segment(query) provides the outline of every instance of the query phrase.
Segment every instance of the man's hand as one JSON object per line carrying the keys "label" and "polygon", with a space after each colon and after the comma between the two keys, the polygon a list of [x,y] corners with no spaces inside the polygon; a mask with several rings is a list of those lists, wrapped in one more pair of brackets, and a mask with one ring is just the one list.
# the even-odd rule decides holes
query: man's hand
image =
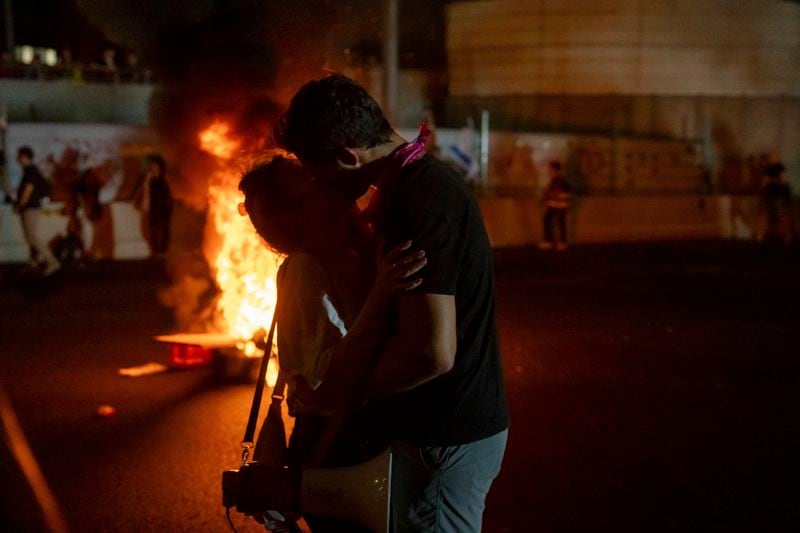
{"label": "man's hand", "polygon": [[386,251],[382,243],[380,254],[378,258],[376,278],[372,290],[378,292],[385,300],[403,291],[409,291],[417,287],[422,281],[422,277],[409,278],[423,268],[427,262],[424,250],[411,250],[412,241],[406,241]]}

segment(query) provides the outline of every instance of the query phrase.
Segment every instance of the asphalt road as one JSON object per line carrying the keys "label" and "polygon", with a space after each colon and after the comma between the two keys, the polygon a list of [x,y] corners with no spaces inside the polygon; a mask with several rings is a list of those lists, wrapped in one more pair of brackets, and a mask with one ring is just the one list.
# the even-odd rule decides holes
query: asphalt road
{"label": "asphalt road", "polygon": [[[800,390],[800,249],[763,248],[737,243],[692,243],[576,247],[562,253],[523,249],[497,251],[498,314],[512,422],[505,463],[488,499],[484,529],[488,533],[570,531],[790,531],[798,527],[799,508]],[[236,466],[252,385],[221,376],[210,369],[186,370],[133,379],[117,376],[117,368],[167,359],[166,349],[150,337],[171,330],[172,316],[157,302],[156,291],[167,283],[157,262],[94,264],[83,270],[66,272],[43,286],[23,281],[10,266],[3,269],[5,283],[0,295],[0,379],[72,531],[226,531],[227,527],[220,501],[220,471]],[[0,531],[37,531],[45,527],[25,481],[5,446],[0,449]],[[94,415],[100,404],[114,405],[118,414],[106,419]],[[241,531],[260,531],[243,517],[234,517]]]}

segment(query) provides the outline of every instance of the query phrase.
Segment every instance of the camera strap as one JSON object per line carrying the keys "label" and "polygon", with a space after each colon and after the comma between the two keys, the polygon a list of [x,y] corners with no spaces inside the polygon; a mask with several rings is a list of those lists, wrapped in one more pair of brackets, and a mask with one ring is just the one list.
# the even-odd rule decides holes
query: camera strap
{"label": "camera strap", "polygon": [[[250,454],[250,450],[254,447],[254,436],[257,423],[260,406],[262,400],[269,360],[271,356],[273,343],[277,320],[277,305],[276,307],[264,347],[264,353],[261,363],[247,425],[241,445],[243,449],[242,456],[242,465],[246,464]],[[272,396],[274,402],[280,403],[283,399],[285,383],[283,372],[279,372]]]}

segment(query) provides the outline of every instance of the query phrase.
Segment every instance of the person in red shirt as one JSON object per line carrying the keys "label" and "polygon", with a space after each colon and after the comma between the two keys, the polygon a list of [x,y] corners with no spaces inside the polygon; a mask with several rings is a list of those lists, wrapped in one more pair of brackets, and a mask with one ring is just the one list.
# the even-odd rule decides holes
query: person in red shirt
{"label": "person in red shirt", "polygon": [[[543,195],[543,203],[545,210],[543,219],[544,233],[544,239],[540,244],[540,249],[553,249],[564,250],[568,247],[567,226],[567,214],[571,204],[571,187],[562,174],[561,162],[551,161],[549,165],[550,181]],[[558,229],[558,237],[555,236]]]}

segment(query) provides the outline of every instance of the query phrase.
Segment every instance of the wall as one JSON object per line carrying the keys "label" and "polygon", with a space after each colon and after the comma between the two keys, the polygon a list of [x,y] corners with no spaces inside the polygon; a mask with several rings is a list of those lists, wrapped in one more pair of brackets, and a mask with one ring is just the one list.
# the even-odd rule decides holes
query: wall
{"label": "wall", "polygon": [[670,139],[695,145],[713,191],[720,193],[751,193],[759,187],[758,169],[766,153],[773,152],[788,166],[788,176],[795,190],[800,190],[800,38],[800,3],[775,0],[499,0],[451,3],[448,8],[449,91],[444,117],[446,126],[458,125],[488,109],[494,129],[602,135],[609,139],[618,136]]}
{"label": "wall", "polygon": [[[622,137],[611,139],[603,136],[502,131],[494,130],[489,133],[489,149],[488,174],[483,179],[476,176],[465,176],[465,180],[474,185],[481,193],[494,195],[539,194],[549,182],[548,166],[552,160],[561,161],[566,178],[580,194],[678,194],[708,192],[709,186],[705,172],[702,147],[694,143],[664,139],[656,140]],[[468,174],[470,162],[464,160],[466,155],[476,167],[479,156],[479,133],[474,127],[458,129],[435,128],[432,148],[442,158],[454,164],[463,174]],[[417,130],[401,129],[400,133],[406,140],[417,136]]]}
{"label": "wall", "polygon": [[681,142],[699,147],[698,159],[706,166],[715,190],[719,192],[752,192],[753,168],[766,153],[775,152],[786,165],[795,190],[800,189],[800,97],[714,97],[525,95],[510,97],[452,97],[447,100],[448,124],[462,124],[469,117],[479,117],[482,109],[490,110],[492,129],[565,132],[587,136],[603,136],[608,143],[613,136],[640,137]]}
{"label": "wall", "polygon": [[[84,205],[98,205],[97,221],[83,223],[85,245],[91,257],[124,259],[146,257],[149,253],[147,245],[142,237],[140,214],[130,202],[142,176],[144,157],[157,149],[154,134],[147,128],[129,125],[81,123],[75,124],[45,123],[13,123],[8,126],[6,143],[9,154],[16,154],[18,147],[25,145],[32,147],[37,165],[51,184],[50,197],[51,202],[46,208],[42,223],[43,236],[49,241],[65,234],[67,219],[61,213],[64,203],[81,179],[87,193],[82,196]],[[0,262],[27,261],[28,254],[18,217],[9,204],[3,203],[0,207]],[[16,193],[22,168],[11,158],[8,170],[8,185],[12,193]]]}
{"label": "wall", "polygon": [[800,96],[800,28],[800,5],[781,0],[503,0],[499,1],[456,2],[447,7],[447,42],[451,95],[580,94],[763,96],[790,95]]}
{"label": "wall", "polygon": [[[570,240],[574,243],[590,243],[632,241],[674,240],[753,239],[759,203],[758,196],[715,196],[684,195],[669,197],[592,197],[578,198],[568,218]],[[479,202],[493,247],[522,246],[535,244],[542,240],[542,208],[537,198],[507,197],[481,198]],[[795,228],[800,228],[798,217],[795,212]]]}
{"label": "wall", "polygon": [[67,80],[30,80],[0,79],[0,102],[6,106],[9,122],[78,122],[111,123],[137,125],[148,125],[148,104],[154,86],[146,84],[102,83],[86,83]]}
{"label": "wall", "polygon": [[[570,214],[569,223],[570,239],[574,244],[631,241],[733,239],[753,239],[759,200],[758,196],[715,196],[683,195],[671,197],[591,197],[579,198]],[[538,198],[517,196],[481,198],[479,203],[493,247],[524,246],[536,244],[542,239],[542,210]],[[129,203],[115,202],[107,206],[101,220],[87,226],[88,234],[85,240],[91,256],[95,258],[136,259],[148,257],[148,247],[143,237],[140,213]],[[28,254],[19,220],[9,205],[0,205],[0,263],[27,262]],[[61,203],[50,204],[42,224],[43,235],[51,242],[65,232],[66,218],[60,215]],[[795,228],[800,228],[800,219],[795,212]]]}
{"label": "wall", "polygon": [[[28,146],[34,151],[34,162],[51,185],[50,198],[54,201],[66,201],[70,190],[81,177],[93,187],[99,188],[99,198],[102,203],[108,203],[114,200],[129,200],[142,176],[143,162],[147,155],[157,151],[158,147],[154,134],[147,128],[129,125],[84,123],[71,124],[55,123],[13,123],[8,126],[5,146],[10,156],[7,161],[6,176],[0,176],[5,182],[1,184],[15,194],[23,171],[15,159],[19,147]],[[5,194],[0,190],[0,200]]]}

